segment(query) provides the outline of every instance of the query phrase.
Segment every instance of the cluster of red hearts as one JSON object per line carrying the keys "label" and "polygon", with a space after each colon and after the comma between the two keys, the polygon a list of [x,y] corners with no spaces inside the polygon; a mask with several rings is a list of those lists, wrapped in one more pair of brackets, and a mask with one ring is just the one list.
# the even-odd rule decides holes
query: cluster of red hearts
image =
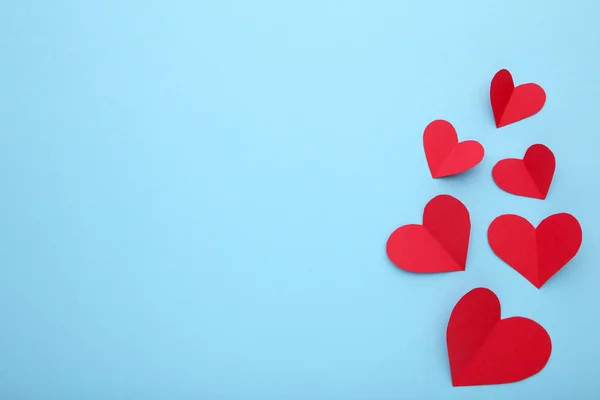
{"label": "cluster of red hearts", "polygon": [[[464,295],[455,306],[450,316],[446,333],[448,355],[453,386],[467,386],[509,383],[523,380],[541,371],[549,360],[552,349],[551,338],[544,328],[533,320],[522,317],[501,318],[500,301],[490,289],[476,288]],[[513,214],[497,216],[488,228],[488,241],[493,253],[539,289],[578,253],[582,240],[581,226],[575,217],[567,213],[559,213],[547,217],[536,227],[523,217]],[[389,258],[398,268],[415,273],[429,273],[459,271],[465,271],[471,226],[469,211],[460,200],[445,194],[432,198],[424,208],[422,225],[408,224],[396,229],[388,238],[386,249]],[[554,155],[550,149],[542,144],[533,144],[526,152],[523,159],[511,158],[498,161],[493,168],[492,177],[499,188],[511,194],[542,200],[546,199],[553,179],[556,164]],[[433,178],[440,178],[460,173],[474,167],[484,158],[484,147],[476,141],[459,142],[456,131],[448,121],[435,120],[426,127],[423,138],[426,160]],[[493,77],[490,88],[490,100],[497,129],[533,115],[542,109],[546,99],[545,91],[537,84],[531,83],[515,86],[510,72],[502,69]]]}

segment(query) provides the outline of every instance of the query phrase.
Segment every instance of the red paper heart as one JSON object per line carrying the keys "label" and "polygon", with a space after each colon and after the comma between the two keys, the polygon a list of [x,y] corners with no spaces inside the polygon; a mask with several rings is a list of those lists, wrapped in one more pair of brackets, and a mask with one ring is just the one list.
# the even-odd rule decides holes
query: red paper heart
{"label": "red paper heart", "polygon": [[542,87],[533,83],[527,83],[515,87],[512,76],[508,70],[502,69],[496,73],[491,83],[490,92],[490,96],[491,104],[497,128],[499,128],[529,117],[540,111],[544,105],[546,100],[546,94]]}
{"label": "red paper heart", "polygon": [[531,377],[541,371],[548,362],[552,349],[551,340],[546,330],[533,320],[522,317],[501,318],[501,309],[499,300],[493,292],[485,288],[476,288],[463,296],[453,309],[448,323],[446,335],[449,360],[453,386],[470,386],[511,383]]}
{"label": "red paper heart", "polygon": [[493,167],[492,174],[493,178],[496,183],[502,190],[516,195],[540,199],[545,199],[549,191],[555,170],[556,163],[554,155],[549,148],[541,144],[536,144],[529,147],[522,160],[513,158],[501,160]]}
{"label": "red paper heart", "polygon": [[422,225],[413,224],[405,225],[395,230],[387,240],[386,251],[389,258],[397,267],[411,272],[422,273],[460,271],[465,269],[470,233],[470,217],[467,208],[457,199],[449,195],[438,195],[428,202],[424,209]]}
{"label": "red paper heart", "polygon": [[484,148],[479,142],[472,140],[465,141],[459,143],[457,134],[455,129],[448,121],[442,120],[435,120],[426,126],[423,136],[424,149],[429,169],[433,178],[438,178],[458,174],[476,166],[483,159],[484,153]]}
{"label": "red paper heart", "polygon": [[551,215],[543,220],[536,229],[528,220],[516,215],[502,215],[496,218],[490,225],[488,229],[488,241],[494,253],[528,280],[539,289],[547,281],[563,267],[577,254],[582,242],[582,229],[577,219],[572,215],[565,213]]}

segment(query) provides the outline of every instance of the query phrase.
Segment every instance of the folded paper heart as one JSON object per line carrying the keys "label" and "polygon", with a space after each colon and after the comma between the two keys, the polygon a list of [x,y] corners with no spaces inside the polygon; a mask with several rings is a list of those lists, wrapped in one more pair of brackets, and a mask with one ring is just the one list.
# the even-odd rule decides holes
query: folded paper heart
{"label": "folded paper heart", "polygon": [[544,145],[540,144],[536,144],[529,147],[522,160],[513,158],[501,160],[493,167],[492,174],[494,180],[501,189],[509,193],[521,196],[545,200],[552,182],[555,170],[556,164],[554,155],[550,149]]}
{"label": "folded paper heart", "polygon": [[389,258],[396,266],[407,271],[419,273],[426,273],[460,271],[465,270],[470,233],[470,217],[467,208],[457,199],[449,195],[438,195],[428,202],[424,209],[422,225],[413,224],[405,225],[395,230],[388,239],[386,246],[386,251]]}
{"label": "folded paper heart", "polygon": [[464,295],[454,307],[448,323],[446,335],[448,355],[453,386],[470,386],[512,383],[533,376],[542,370],[549,360],[552,349],[551,340],[547,332],[542,326],[530,319],[519,317],[501,319],[501,307],[497,296],[487,288],[476,288]]}
{"label": "folded paper heart", "polygon": [[423,142],[427,163],[431,174],[433,178],[438,178],[457,174],[472,168],[482,161],[484,154],[484,148],[479,142],[472,140],[462,142],[458,142],[458,137],[455,129],[448,121],[442,120],[435,120],[426,126],[423,136]]}
{"label": "folded paper heart", "polygon": [[492,80],[490,88],[490,99],[494,117],[497,128],[502,127],[534,115],[542,109],[546,100],[546,94],[542,87],[534,83],[527,83],[515,87],[512,76],[508,70],[502,69],[496,73]]}
{"label": "folded paper heart", "polygon": [[539,289],[555,274],[569,262],[578,252],[582,242],[582,229],[577,219],[568,213],[561,213],[552,215],[543,220],[536,228],[527,220],[517,215],[501,215],[492,222],[488,229],[488,241],[494,253]]}

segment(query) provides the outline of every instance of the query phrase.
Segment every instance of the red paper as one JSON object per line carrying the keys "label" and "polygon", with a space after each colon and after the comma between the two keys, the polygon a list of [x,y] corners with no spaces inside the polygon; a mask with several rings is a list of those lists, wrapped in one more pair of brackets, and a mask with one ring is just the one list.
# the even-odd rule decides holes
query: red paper
{"label": "red paper", "polygon": [[535,144],[528,148],[523,159],[516,159],[512,158],[499,161],[494,167],[492,171],[492,175],[495,182],[502,190],[516,195],[540,199],[545,199],[548,193],[552,181],[556,166],[554,154],[549,148],[541,144]]}
{"label": "red paper", "polygon": [[449,195],[438,195],[428,202],[424,210],[422,225],[413,224],[405,225],[395,230],[390,236],[387,242],[386,249],[389,259],[398,267],[407,271],[419,273],[425,273],[459,271],[465,270],[470,233],[470,217],[467,208],[457,199]]}
{"label": "red paper", "polygon": [[565,213],[551,215],[543,220],[536,229],[525,219],[517,215],[503,215],[496,218],[491,224],[488,230],[488,241],[494,253],[528,280],[538,289],[572,259],[577,254],[582,242],[582,229],[577,219],[572,215]]}
{"label": "red paper", "polygon": [[491,83],[490,92],[490,96],[491,104],[497,128],[502,127],[534,115],[542,109],[546,100],[545,90],[535,83],[527,83],[515,87],[512,76],[508,70],[502,69],[496,73]]}
{"label": "red paper", "polygon": [[533,376],[542,370],[548,362],[552,349],[551,340],[546,330],[533,320],[522,317],[501,318],[501,309],[499,300],[491,290],[484,288],[476,288],[464,295],[455,306],[451,314],[446,333],[448,353],[453,386],[470,386],[512,383]]}
{"label": "red paper", "polygon": [[424,131],[423,138],[425,153],[429,169],[433,178],[438,178],[458,174],[476,166],[483,159],[484,153],[484,148],[479,142],[472,140],[465,141],[459,143],[457,134],[455,129],[448,121],[442,120],[435,120],[428,125]]}

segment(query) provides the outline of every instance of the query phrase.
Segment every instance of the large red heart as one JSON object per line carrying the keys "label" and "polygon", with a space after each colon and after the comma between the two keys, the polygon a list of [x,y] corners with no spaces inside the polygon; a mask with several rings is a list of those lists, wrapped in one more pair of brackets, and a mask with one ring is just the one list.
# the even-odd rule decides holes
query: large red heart
{"label": "large red heart", "polygon": [[516,195],[540,199],[545,199],[549,191],[555,170],[556,163],[554,155],[549,148],[541,144],[536,144],[529,147],[522,160],[513,158],[501,160],[493,167],[492,174],[494,180],[499,187],[505,191]]}
{"label": "large red heart", "polygon": [[539,289],[547,281],[572,259],[578,252],[582,242],[582,229],[577,219],[572,215],[564,213],[552,215],[543,220],[536,229],[528,220],[516,215],[502,215],[496,218],[490,225],[488,229],[488,241],[494,253],[528,280]]}
{"label": "large red heart", "polygon": [[490,96],[491,104],[497,128],[499,128],[529,117],[540,111],[544,105],[546,100],[546,94],[542,87],[534,83],[527,83],[515,87],[513,79],[509,71],[504,68],[495,74],[491,83],[490,90]]}
{"label": "large red heart", "polygon": [[446,335],[448,355],[453,386],[468,386],[513,383],[535,375],[543,369],[549,360],[552,349],[551,340],[546,330],[533,320],[522,317],[501,318],[501,309],[499,300],[493,292],[485,288],[475,288],[462,297],[453,309],[448,323]]}
{"label": "large red heart", "polygon": [[389,258],[397,267],[411,272],[424,273],[458,271],[465,270],[470,233],[470,217],[467,208],[457,199],[449,195],[438,195],[428,202],[424,209],[422,225],[412,224],[401,226],[393,232],[388,239],[386,246],[386,251]]}
{"label": "large red heart", "polygon": [[438,178],[458,174],[476,166],[483,159],[484,153],[484,148],[478,141],[471,140],[458,143],[458,137],[455,129],[448,121],[442,120],[435,120],[426,126],[423,136],[424,149],[429,169],[433,178]]}

